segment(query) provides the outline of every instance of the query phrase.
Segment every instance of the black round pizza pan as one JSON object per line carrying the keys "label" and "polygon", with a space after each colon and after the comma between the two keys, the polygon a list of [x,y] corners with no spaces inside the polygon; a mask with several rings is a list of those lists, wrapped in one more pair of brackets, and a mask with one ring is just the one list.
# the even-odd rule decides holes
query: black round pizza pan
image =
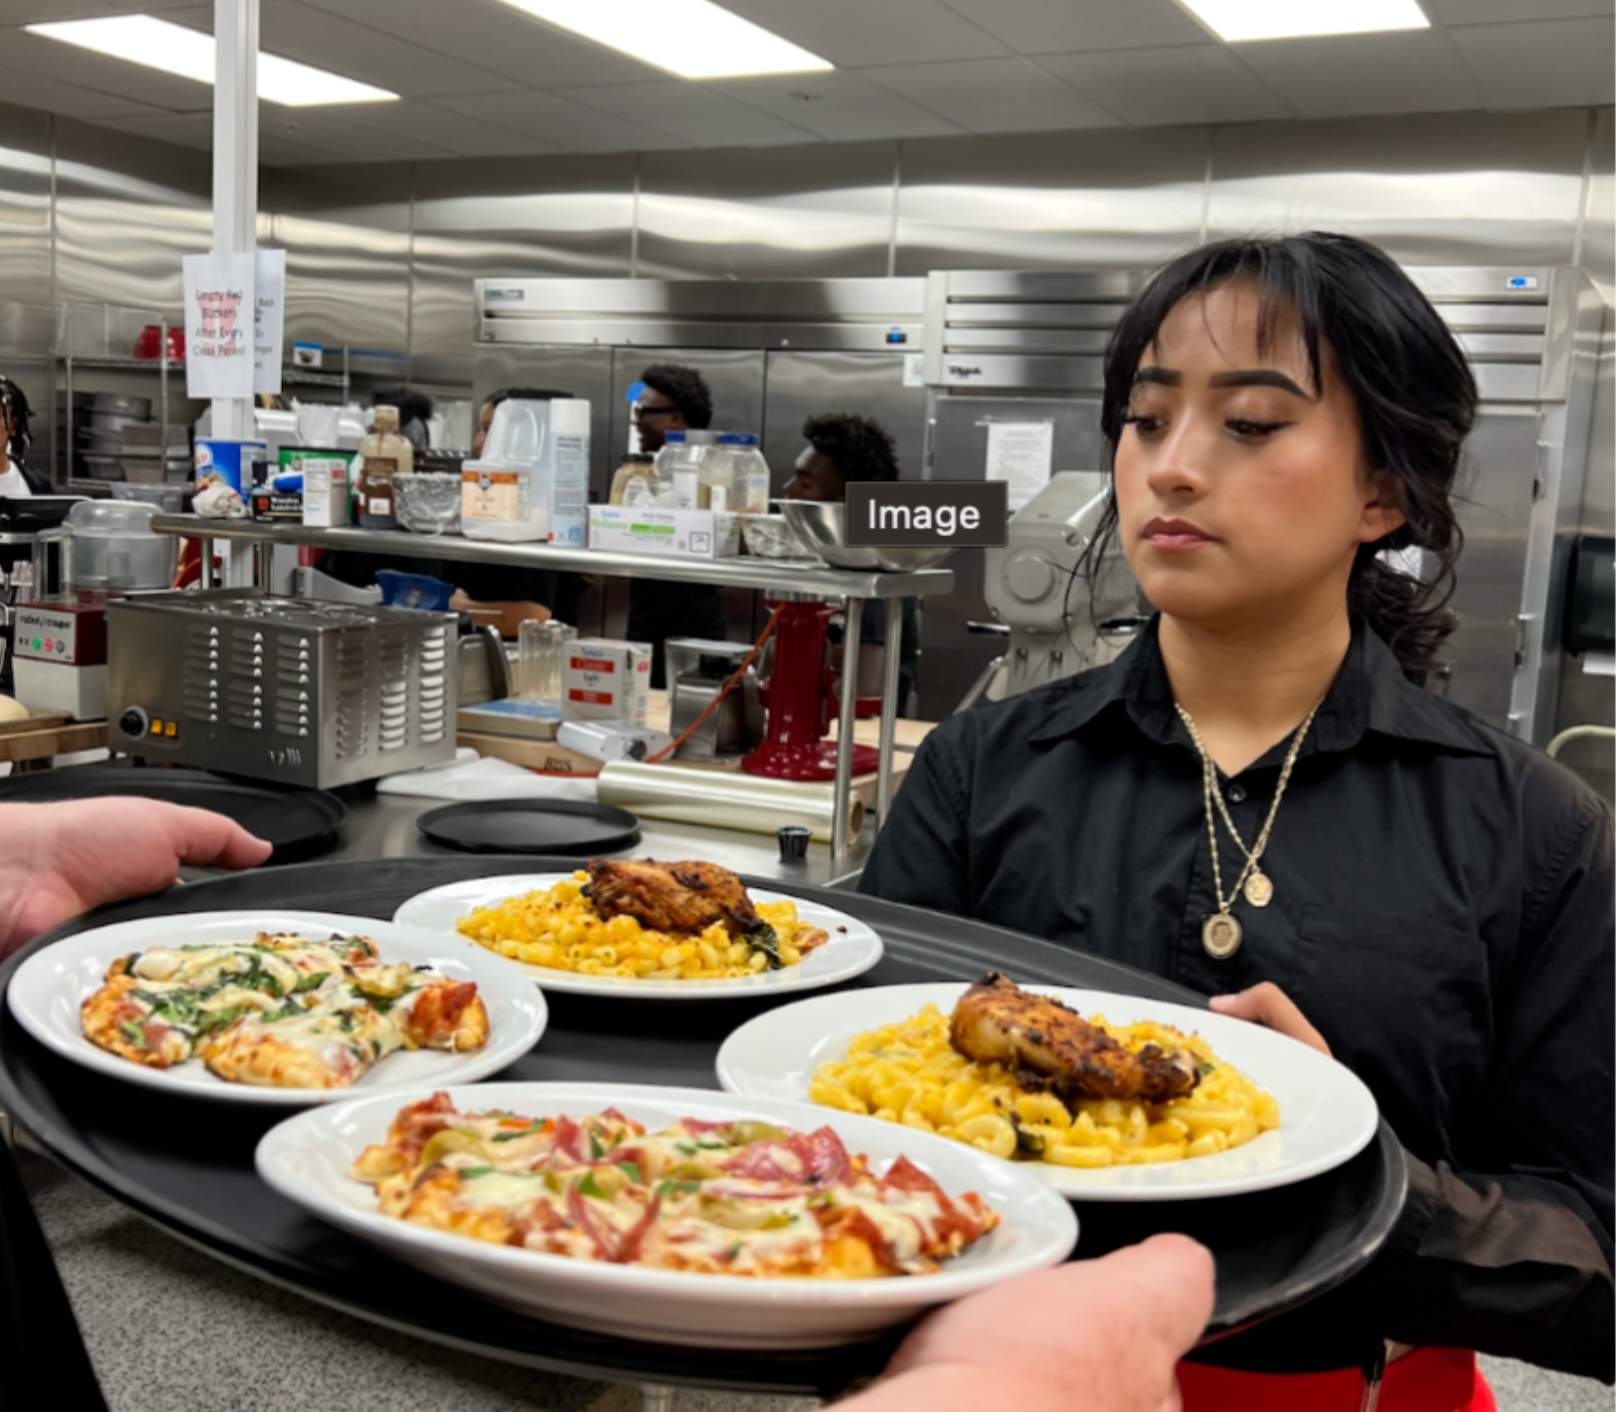
{"label": "black round pizza pan", "polygon": [[[0,1012],[0,1106],[60,1160],[157,1225],[242,1269],[383,1325],[496,1358],[591,1377],[784,1394],[825,1395],[881,1368],[899,1336],[812,1352],[714,1351],[635,1342],[542,1323],[402,1265],[276,1195],[256,1176],[252,1158],[258,1139],[287,1111],[165,1095],[97,1073],[50,1052],[26,1033],[6,1006]],[[1405,1196],[1406,1172],[1400,1147],[1383,1121],[1376,1141],[1340,1168],[1289,1187],[1219,1200],[1143,1204],[1080,1203],[1079,1258],[1100,1255],[1159,1230],[1185,1231],[1212,1248],[1218,1267],[1217,1305],[1208,1335],[1215,1338],[1291,1311],[1339,1285],[1368,1263],[1391,1231]],[[551,993],[549,1027],[538,1046],[498,1079],[650,1082],[716,1088],[715,1055],[730,1030],[770,1006],[753,1000],[633,1004]],[[882,933],[887,954],[856,986],[970,979],[1001,968],[1023,982],[1065,984],[1197,1004],[1196,996],[1157,978],[1001,929],[840,891],[792,886],[786,890],[853,913]],[[386,919],[408,897],[431,887],[529,865],[532,861],[443,858],[304,865],[270,877],[248,874],[212,880],[79,920],[34,943],[0,966],[0,982],[8,983],[22,959],[50,941],[95,924],[177,912],[283,905],[288,894],[312,908]]]}
{"label": "black round pizza pan", "polygon": [[542,801],[522,799],[457,803],[430,811],[419,818],[417,827],[425,838],[440,845],[471,853],[562,855],[572,856],[619,851],[636,845],[640,838],[639,819],[632,813],[606,805],[574,801]]}
{"label": "black round pizza pan", "polygon": [[346,806],[333,795],[316,789],[288,788],[242,780],[198,769],[107,766],[88,766],[13,775],[0,781],[0,803],[69,801],[112,796],[145,798],[208,810],[226,816],[274,846],[271,864],[306,861],[330,851],[341,842]]}

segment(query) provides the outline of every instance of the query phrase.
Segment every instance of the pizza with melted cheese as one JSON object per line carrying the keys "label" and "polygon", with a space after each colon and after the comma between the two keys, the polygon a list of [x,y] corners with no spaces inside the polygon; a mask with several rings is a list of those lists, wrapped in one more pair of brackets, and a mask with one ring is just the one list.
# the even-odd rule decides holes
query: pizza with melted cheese
{"label": "pizza with melted cheese", "polygon": [[385,965],[371,939],[355,936],[313,941],[294,934],[260,934],[250,941],[151,949],[120,958],[108,969],[103,986],[82,1004],[83,1031],[92,1042],[134,1063],[165,1069],[198,1057],[217,1076],[231,1082],[270,1087],[330,1089],[348,1087],[392,1051],[428,1048],[460,1053],[482,1047],[488,1036],[488,1014],[475,986],[401,964]]}
{"label": "pizza with melted cheese", "polygon": [[850,1155],[829,1126],[807,1135],[752,1121],[713,1123],[687,1118],[654,1133],[612,1109],[580,1119],[457,1110],[445,1093],[401,1109],[383,1142],[365,1149],[349,1175],[376,1188],[381,1213],[442,1231],[574,1258],[676,1271],[743,1276],[848,1279],[929,1274],[993,1229],[1000,1218],[975,1192],[951,1197],[928,1175],[902,1156],[879,1176],[862,1155]]}

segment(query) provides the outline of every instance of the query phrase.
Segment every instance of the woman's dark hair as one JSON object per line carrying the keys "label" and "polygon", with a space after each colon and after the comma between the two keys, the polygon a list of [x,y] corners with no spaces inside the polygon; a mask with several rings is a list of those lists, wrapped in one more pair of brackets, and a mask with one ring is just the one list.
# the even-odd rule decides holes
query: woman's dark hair
{"label": "woman's dark hair", "polygon": [[574,395],[570,391],[524,387],[513,387],[496,390],[485,399],[483,406],[496,408],[507,400],[544,400],[571,399]]}
{"label": "woman's dark hair", "polygon": [[[1315,232],[1286,238],[1227,240],[1199,248],[1162,268],[1124,314],[1107,345],[1101,424],[1112,466],[1138,369],[1166,318],[1184,301],[1233,282],[1249,282],[1259,291],[1258,345],[1265,349],[1292,326],[1302,335],[1315,388],[1321,388],[1325,348],[1355,401],[1366,461],[1391,477],[1406,524],[1357,552],[1348,589],[1348,607],[1389,644],[1407,678],[1422,686],[1455,620],[1447,608],[1463,538],[1450,498],[1464,441],[1474,422],[1478,392],[1462,352],[1435,309],[1396,263],[1375,246],[1349,236]],[[1422,549],[1435,568],[1417,579],[1380,561],[1380,551],[1411,546]],[[1093,584],[1105,546],[1115,537],[1117,516],[1113,479],[1110,504],[1084,562]]]}
{"label": "woman's dark hair", "polygon": [[681,412],[688,427],[698,430],[710,429],[713,417],[712,395],[707,382],[697,370],[682,365],[658,364],[645,369],[641,375],[642,382],[665,397]]}
{"label": "woman's dark hair", "polygon": [[894,439],[876,420],[854,414],[843,413],[812,416],[804,423],[803,434],[815,450],[829,458],[845,482],[891,482],[900,478]]}
{"label": "woman's dark hair", "polygon": [[10,431],[9,445],[3,448],[19,466],[25,465],[32,438],[30,423],[31,411],[27,398],[20,386],[7,377],[0,376],[0,407],[4,408]]}

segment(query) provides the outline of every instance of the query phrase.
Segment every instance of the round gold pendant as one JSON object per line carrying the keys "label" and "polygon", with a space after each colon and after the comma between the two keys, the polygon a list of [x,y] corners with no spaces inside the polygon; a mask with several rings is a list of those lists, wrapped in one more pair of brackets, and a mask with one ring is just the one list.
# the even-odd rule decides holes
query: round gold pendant
{"label": "round gold pendant", "polygon": [[1214,913],[1204,919],[1202,931],[1203,947],[1212,958],[1222,960],[1231,957],[1240,947],[1243,937],[1243,931],[1239,922],[1228,913]]}
{"label": "round gold pendant", "polygon": [[1274,884],[1260,869],[1254,869],[1244,883],[1244,896],[1249,903],[1256,907],[1265,907],[1270,903],[1274,895]]}

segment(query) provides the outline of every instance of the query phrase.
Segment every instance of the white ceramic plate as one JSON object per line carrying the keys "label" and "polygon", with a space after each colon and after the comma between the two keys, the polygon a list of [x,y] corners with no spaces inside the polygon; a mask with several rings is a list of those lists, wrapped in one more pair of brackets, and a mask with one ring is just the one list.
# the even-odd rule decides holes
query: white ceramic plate
{"label": "white ceramic plate", "polygon": [[798,1104],[745,1099],[707,1090],[585,1083],[500,1083],[448,1090],[456,1106],[580,1118],[610,1106],[653,1130],[689,1116],[714,1122],[759,1117],[806,1132],[828,1124],[852,1153],[867,1153],[877,1171],[904,1154],[953,1194],[977,1190],[1002,1217],[1001,1225],[936,1275],[859,1281],[769,1280],[641,1269],[495,1245],[381,1216],[371,1187],[347,1178],[346,1170],[366,1145],[383,1139],[390,1121],[404,1102],[428,1096],[366,1097],[294,1116],[266,1133],[257,1150],[257,1171],[285,1197],[405,1262],[494,1300],[559,1323],[624,1337],[688,1346],[763,1349],[829,1347],[914,1318],[926,1309],[1066,1258],[1077,1238],[1077,1223],[1068,1205],[1032,1174],[967,1147],[885,1123]]}
{"label": "white ceramic plate", "polygon": [[[68,1058],[116,1078],[183,1096],[286,1106],[328,1103],[357,1093],[414,1091],[425,1085],[469,1082],[499,1071],[530,1050],[544,1031],[548,1014],[542,994],[510,971],[508,964],[470,942],[363,917],[290,910],[256,909],[248,911],[188,913],[121,923],[83,932],[43,948],[21,965],[10,983],[7,1000],[19,1021],[36,1039]],[[163,1071],[129,1062],[97,1046],[83,1036],[79,1008],[102,984],[107,967],[122,955],[156,946],[179,946],[249,939],[260,931],[287,931],[319,939],[335,933],[366,935],[378,944],[384,962],[430,966],[435,973],[476,983],[490,1018],[489,1040],[482,1049],[462,1054],[433,1051],[396,1052],[378,1063],[350,1089],[336,1091],[266,1088],[227,1082],[211,1074],[199,1059]]]}
{"label": "white ceramic plate", "polygon": [[[1202,1035],[1221,1059],[1232,1064],[1278,1100],[1281,1126],[1230,1152],[1171,1163],[1080,1170],[1031,1161],[1008,1164],[1037,1175],[1068,1198],[1096,1201],[1179,1200],[1232,1195],[1287,1185],[1331,1169],[1347,1161],[1370,1142],[1378,1126],[1378,1107],[1366,1086],[1350,1070],[1314,1050],[1260,1026],[1200,1009],[1117,994],[1034,984],[1029,991],[1054,996],[1085,1015],[1097,1013],[1118,1024],[1154,1020]],[[772,1010],[740,1027],[725,1042],[718,1057],[718,1077],[725,1089],[751,1098],[808,1101],[810,1078],[820,1063],[845,1058],[849,1041],[858,1034],[905,1019],[932,1002],[947,1015],[968,987],[959,982],[873,988],[807,1000]]]}
{"label": "white ceramic plate", "polygon": [[[796,965],[752,976],[725,979],[663,980],[593,976],[497,958],[516,967],[550,992],[578,994],[628,994],[653,1000],[706,1000],[727,996],[747,996],[819,989],[859,976],[877,965],[884,951],[879,934],[860,920],[822,904],[770,891],[747,889],[754,903],[793,901],[803,920],[826,931],[830,940]],[[405,902],[394,915],[395,923],[456,935],[456,922],[479,907],[496,905],[506,899],[550,887],[573,876],[572,872],[528,875],[508,875],[466,880],[423,892]]]}

